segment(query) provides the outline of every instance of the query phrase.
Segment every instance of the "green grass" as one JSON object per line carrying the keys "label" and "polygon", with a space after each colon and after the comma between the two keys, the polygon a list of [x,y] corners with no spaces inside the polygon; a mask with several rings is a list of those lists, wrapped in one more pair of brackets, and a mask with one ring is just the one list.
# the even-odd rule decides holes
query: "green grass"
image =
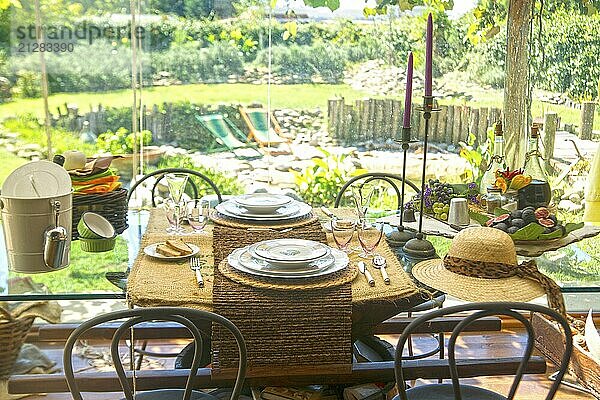
{"label": "green grass", "polygon": [[28,162],[28,160],[18,157],[12,153],[9,152],[4,149],[0,148],[0,185],[4,182],[5,178],[15,169],[20,166]]}
{"label": "green grass", "polygon": [[[146,105],[159,104],[166,102],[188,101],[201,104],[235,103],[248,104],[254,102],[267,103],[268,90],[266,85],[240,84],[193,84],[165,87],[144,88],[141,99]],[[354,90],[349,85],[303,84],[301,85],[272,85],[271,90],[272,107],[280,108],[311,109],[319,107],[325,111],[327,104],[327,100],[335,96],[342,96],[349,101],[366,97],[365,93]],[[91,106],[95,107],[99,104],[105,106],[122,107],[132,104],[132,98],[131,91],[127,89],[117,91],[86,93],[62,93],[49,96],[49,105],[51,112],[56,113],[57,107],[67,104],[77,104],[84,112]],[[32,112],[39,117],[43,117],[43,107],[41,99],[19,99],[12,102],[0,104],[0,120],[27,112]]]}
{"label": "green grass", "polygon": [[118,237],[114,250],[101,253],[89,253],[82,251],[78,240],[71,243],[71,264],[67,267],[61,270],[54,272],[34,275],[26,274],[10,273],[10,277],[31,277],[35,283],[39,283],[44,285],[53,293],[83,293],[93,291],[120,291],[104,277],[105,272],[112,271],[125,271],[127,267],[128,257],[127,243],[123,238]]}

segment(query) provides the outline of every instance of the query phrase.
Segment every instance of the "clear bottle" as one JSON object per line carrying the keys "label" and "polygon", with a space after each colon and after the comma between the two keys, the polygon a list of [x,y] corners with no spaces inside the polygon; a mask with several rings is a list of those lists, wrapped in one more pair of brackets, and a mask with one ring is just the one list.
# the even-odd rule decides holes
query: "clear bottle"
{"label": "clear bottle", "polygon": [[504,141],[502,124],[500,121],[496,123],[494,131],[494,155],[492,156],[491,163],[487,170],[483,175],[480,186],[480,194],[486,194],[488,189],[493,186],[496,180],[496,171],[501,170],[505,170],[506,168],[504,149]]}
{"label": "clear bottle", "polygon": [[524,170],[523,174],[526,176],[531,176],[532,180],[530,184],[519,190],[519,210],[528,206],[538,207],[546,206],[551,202],[551,190],[548,181],[548,177],[544,166],[544,162],[538,147],[539,132],[539,128],[536,124],[532,124],[525,161]]}

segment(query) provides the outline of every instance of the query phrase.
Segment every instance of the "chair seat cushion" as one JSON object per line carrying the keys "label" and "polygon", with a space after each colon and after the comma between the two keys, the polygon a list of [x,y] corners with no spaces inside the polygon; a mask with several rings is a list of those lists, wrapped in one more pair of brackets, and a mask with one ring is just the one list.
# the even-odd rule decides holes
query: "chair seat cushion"
{"label": "chair seat cushion", "polygon": [[[184,389],[162,389],[160,390],[155,390],[136,393],[135,400],[182,400],[184,393]],[[209,394],[203,392],[197,391],[192,391],[191,395],[190,400],[217,400],[217,398]]]}
{"label": "chair seat cushion", "polygon": [[[454,393],[452,384],[429,384],[415,387],[407,390],[407,396],[409,400],[455,400]],[[506,397],[486,389],[468,385],[460,385],[462,397],[463,400],[506,400]],[[399,400],[400,396],[396,396],[393,400]]]}

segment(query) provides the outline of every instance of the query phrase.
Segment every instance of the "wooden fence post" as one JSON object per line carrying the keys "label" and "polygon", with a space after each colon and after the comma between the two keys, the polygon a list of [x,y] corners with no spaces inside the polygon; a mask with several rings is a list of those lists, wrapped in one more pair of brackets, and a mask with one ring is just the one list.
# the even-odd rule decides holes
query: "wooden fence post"
{"label": "wooden fence post", "polygon": [[478,133],[479,125],[479,109],[474,107],[471,111],[471,118],[469,128],[469,133],[474,135],[476,141],[478,140],[479,136],[479,131]]}
{"label": "wooden fence post", "polygon": [[544,121],[543,137],[544,157],[546,166],[546,170],[549,171],[551,167],[551,163],[550,162],[553,156],[554,148],[558,117],[556,112],[548,112],[545,114]]}
{"label": "wooden fence post", "polygon": [[488,117],[489,112],[488,108],[479,108],[479,116],[478,133],[477,137],[478,139],[478,143],[481,144],[485,143],[487,139],[487,131],[489,126]]}
{"label": "wooden fence post", "polygon": [[448,109],[448,107],[444,105],[441,105],[437,125],[437,132],[436,136],[438,141],[444,143],[445,143],[446,128],[446,124]]}
{"label": "wooden fence post", "polygon": [[457,145],[460,140],[461,123],[462,113],[462,106],[455,106],[454,109],[454,117],[452,131],[452,139],[450,143],[456,145]]}
{"label": "wooden fence post", "polygon": [[448,144],[452,144],[453,134],[454,121],[455,113],[455,106],[449,104],[447,112],[446,127],[446,131],[444,143]]}
{"label": "wooden fence post", "polygon": [[580,125],[579,138],[587,140],[591,140],[592,136],[593,124],[594,120],[595,104],[594,102],[584,102],[582,105],[581,112]]}

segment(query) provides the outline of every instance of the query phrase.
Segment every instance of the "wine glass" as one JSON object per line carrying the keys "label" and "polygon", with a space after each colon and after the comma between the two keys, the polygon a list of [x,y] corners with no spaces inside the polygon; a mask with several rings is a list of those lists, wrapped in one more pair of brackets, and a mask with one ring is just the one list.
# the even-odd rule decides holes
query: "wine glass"
{"label": "wine glass", "polygon": [[188,175],[184,173],[169,173],[165,175],[167,181],[169,192],[171,199],[175,204],[175,212],[174,212],[177,216],[174,220],[175,225],[171,232],[175,234],[182,234],[183,230],[180,225],[181,220],[182,216],[182,210],[181,201],[188,179]]}
{"label": "wine glass", "polygon": [[359,219],[357,229],[359,242],[363,251],[359,256],[365,258],[371,258],[375,256],[375,250],[379,244],[382,238],[383,228],[383,223],[376,218],[369,218],[365,217]]}
{"label": "wine glass", "polygon": [[364,183],[357,186],[352,186],[352,195],[358,214],[359,218],[365,217],[369,208],[370,204],[375,188],[374,184],[368,183]]}
{"label": "wine glass", "polygon": [[356,228],[356,222],[352,220],[335,217],[334,216],[331,222],[332,230],[332,235],[335,242],[338,248],[343,251],[347,253],[351,253],[350,243]]}
{"label": "wine glass", "polygon": [[194,200],[186,203],[186,209],[188,222],[194,231],[195,232],[201,232],[205,227],[209,219],[210,209],[210,202],[203,200]]}
{"label": "wine glass", "polygon": [[167,233],[175,233],[177,230],[177,228],[180,224],[181,217],[179,208],[175,202],[171,198],[166,199],[162,206],[165,209],[167,221],[169,222],[169,226],[166,230]]}

